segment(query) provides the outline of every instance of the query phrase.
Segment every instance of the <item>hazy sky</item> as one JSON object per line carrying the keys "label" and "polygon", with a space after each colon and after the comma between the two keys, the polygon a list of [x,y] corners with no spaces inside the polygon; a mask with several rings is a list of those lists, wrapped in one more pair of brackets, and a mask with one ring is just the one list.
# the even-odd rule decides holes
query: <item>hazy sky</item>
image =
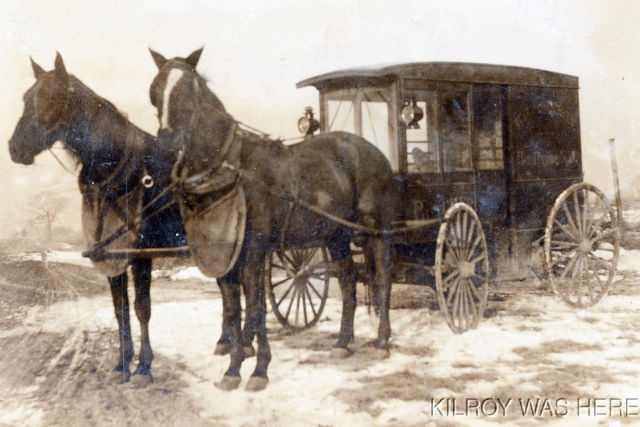
{"label": "hazy sky", "polygon": [[[0,51],[4,53],[1,68],[0,138],[5,146],[0,151],[2,192],[11,202],[0,205],[0,224],[8,224],[25,216],[23,207],[36,193],[49,188],[69,196],[77,195],[76,179],[61,168],[46,152],[29,168],[12,164],[6,146],[23,108],[22,95],[34,81],[29,61],[29,55],[47,70],[52,68],[56,50],[62,54],[69,72],[128,114],[132,122],[154,133],[158,124],[148,98],[148,87],[157,70],[146,48],[151,47],[168,57],[183,56],[202,46],[206,46],[198,68],[232,114],[239,119],[276,136],[289,137],[298,135],[295,124],[305,105],[317,106],[317,94],[315,88],[295,89],[295,82],[317,74],[353,66],[421,61],[466,61],[526,66],[577,75],[580,79],[581,124],[585,178],[609,191],[611,183],[607,138],[616,137],[621,178],[627,190],[638,177],[639,135],[635,120],[640,112],[640,28],[640,2],[608,0],[596,1],[491,0],[479,1],[274,1],[144,1],[120,0],[105,2],[81,0],[55,1],[3,0],[0,4]],[[76,198],[68,204],[70,213],[79,206]]]}

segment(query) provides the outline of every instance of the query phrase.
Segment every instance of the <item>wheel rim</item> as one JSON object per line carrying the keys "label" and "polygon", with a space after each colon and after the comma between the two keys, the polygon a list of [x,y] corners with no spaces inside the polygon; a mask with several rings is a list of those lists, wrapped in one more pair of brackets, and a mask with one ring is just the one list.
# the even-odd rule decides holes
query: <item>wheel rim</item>
{"label": "wheel rim", "polygon": [[583,308],[594,305],[605,296],[615,276],[619,252],[620,230],[616,218],[608,201],[602,192],[590,184],[580,183],[569,188],[562,193],[556,202],[548,218],[545,233],[545,255],[546,267],[553,290],[570,306]]}
{"label": "wheel rim", "polygon": [[476,326],[485,313],[488,295],[489,270],[488,253],[485,237],[480,221],[472,208],[463,203],[458,203],[448,210],[444,220],[440,227],[436,248],[435,266],[436,288],[440,309],[444,314],[448,324],[454,332],[461,333]]}
{"label": "wheel rim", "polygon": [[294,248],[283,251],[274,251],[268,259],[266,273],[269,297],[273,311],[277,319],[285,328],[296,331],[311,327],[319,320],[325,305],[328,292],[330,275],[327,252],[325,248]]}

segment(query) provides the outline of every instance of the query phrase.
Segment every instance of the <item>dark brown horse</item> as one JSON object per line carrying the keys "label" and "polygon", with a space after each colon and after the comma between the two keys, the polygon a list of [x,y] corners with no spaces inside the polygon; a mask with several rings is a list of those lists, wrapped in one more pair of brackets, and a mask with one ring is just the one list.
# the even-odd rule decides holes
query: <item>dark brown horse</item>
{"label": "dark brown horse", "polygon": [[265,299],[264,286],[265,260],[268,253],[281,248],[311,245],[326,245],[337,267],[343,300],[342,322],[336,348],[348,355],[348,345],[353,339],[356,276],[350,248],[355,229],[343,221],[358,225],[354,228],[368,230],[366,245],[374,261],[380,316],[377,347],[386,349],[390,335],[389,310],[390,284],[390,235],[386,233],[394,216],[394,200],[390,191],[392,172],[384,155],[370,143],[355,135],[340,132],[324,134],[291,146],[239,130],[237,123],[195,69],[202,49],[185,58],[166,59],[156,52],[150,51],[159,71],[150,88],[151,103],[157,108],[160,127],[158,138],[163,143],[182,147],[181,159],[174,171],[174,179],[181,189],[177,190],[190,246],[214,247],[204,221],[210,209],[226,198],[241,201],[228,210],[230,216],[240,218],[242,234],[238,237],[237,251],[229,250],[225,257],[218,257],[215,261],[228,264],[215,269],[207,252],[195,253],[196,263],[205,271],[225,271],[218,281],[222,288],[225,308],[223,326],[230,329],[231,362],[219,387],[229,389],[237,387],[240,381],[240,367],[244,357],[240,327],[241,311],[239,302],[240,282],[245,285],[247,305],[245,329],[255,330],[258,340],[257,365],[247,386],[247,390],[261,390],[267,385],[267,368],[271,357],[265,324]]}
{"label": "dark brown horse", "polygon": [[[125,226],[126,232],[106,246],[106,250],[136,248],[184,246],[184,228],[176,205],[170,206],[173,194],[163,191],[169,181],[171,168],[175,160],[175,152],[159,147],[156,138],[136,127],[108,101],[97,95],[75,77],[67,73],[61,56],[57,53],[54,70],[46,72],[32,60],[36,82],[24,95],[24,110],[9,144],[12,161],[27,165],[32,164],[36,155],[60,140],[82,166],[79,176],[79,184],[83,197],[82,216],[84,233],[89,245],[113,235],[118,228]],[[151,380],[151,366],[153,355],[149,339],[151,259],[140,257],[113,259],[100,257],[95,252],[92,260],[96,268],[108,277],[119,328],[120,347],[118,363],[114,370],[121,381],[127,381],[130,376],[129,366],[134,354],[130,326],[127,287],[127,266],[131,264],[135,286],[135,311],[141,326],[141,344],[136,378]],[[135,221],[143,205],[149,205],[147,212],[159,212],[147,218],[139,225]],[[144,177],[148,185],[154,183],[149,189],[140,184]]]}

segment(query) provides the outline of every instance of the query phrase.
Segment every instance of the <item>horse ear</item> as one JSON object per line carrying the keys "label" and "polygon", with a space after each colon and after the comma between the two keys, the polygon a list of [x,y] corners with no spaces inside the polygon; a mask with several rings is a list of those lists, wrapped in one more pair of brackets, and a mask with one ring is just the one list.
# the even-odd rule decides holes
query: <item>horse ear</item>
{"label": "horse ear", "polygon": [[149,50],[153,59],[155,63],[159,70],[167,61],[167,59],[162,55],[149,48]]}
{"label": "horse ear", "polygon": [[31,65],[36,79],[40,77],[39,76],[45,73],[45,70],[33,60],[31,56],[30,57]]}
{"label": "horse ear", "polygon": [[204,48],[204,47],[201,48],[193,52],[186,58],[185,57],[185,62],[189,65],[194,69],[195,69],[201,55]]}
{"label": "horse ear", "polygon": [[59,52],[56,52],[55,65],[55,72],[57,76],[65,80],[69,79],[68,78],[68,75],[62,57]]}

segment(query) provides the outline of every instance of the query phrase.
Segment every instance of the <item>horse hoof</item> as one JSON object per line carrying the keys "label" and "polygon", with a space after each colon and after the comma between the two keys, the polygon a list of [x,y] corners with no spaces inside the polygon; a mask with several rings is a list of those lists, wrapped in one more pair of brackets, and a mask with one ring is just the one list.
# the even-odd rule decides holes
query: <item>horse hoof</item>
{"label": "horse hoof", "polygon": [[221,343],[217,343],[214,351],[214,355],[225,355],[230,353],[230,349],[231,349],[230,345]]}
{"label": "horse hoof", "polygon": [[378,360],[383,360],[389,358],[391,352],[387,349],[389,348],[382,347],[384,348],[377,348],[376,347],[374,355],[375,354],[374,358]]}
{"label": "horse hoof", "polygon": [[153,383],[153,379],[151,375],[152,374],[148,374],[136,373],[131,378],[131,383],[134,388],[143,388],[149,385],[149,384]]}
{"label": "horse hoof", "polygon": [[264,390],[266,387],[268,383],[268,378],[264,377],[254,377],[252,376],[246,385],[245,388],[246,391],[254,392]]}
{"label": "horse hoof", "polygon": [[130,373],[119,370],[114,370],[111,374],[109,382],[113,384],[122,384],[128,382],[130,378]]}
{"label": "horse hoof", "polygon": [[249,346],[245,346],[244,348],[245,358],[254,357],[256,354],[254,347],[251,345]]}
{"label": "horse hoof", "polygon": [[225,375],[221,381],[213,384],[218,388],[227,391],[234,390],[238,388],[241,381],[241,376],[231,376]]}
{"label": "horse hoof", "polygon": [[331,350],[330,357],[334,359],[343,359],[349,357],[351,353],[348,348],[336,347],[335,347]]}

